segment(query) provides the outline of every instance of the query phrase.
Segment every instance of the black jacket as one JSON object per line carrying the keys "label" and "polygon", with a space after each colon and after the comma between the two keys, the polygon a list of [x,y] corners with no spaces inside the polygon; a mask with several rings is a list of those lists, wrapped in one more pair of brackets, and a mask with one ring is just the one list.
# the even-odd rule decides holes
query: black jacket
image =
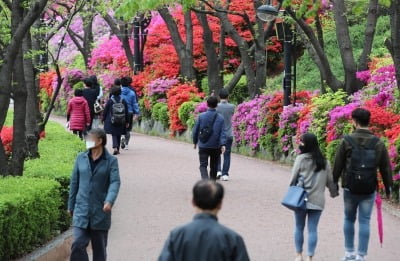
{"label": "black jacket", "polygon": [[94,109],[94,105],[97,99],[98,95],[98,91],[94,89],[89,88],[85,88],[84,90],[83,88],[83,96],[86,100],[88,103],[91,115],[92,120],[93,118],[94,113],[95,115]]}
{"label": "black jacket", "polygon": [[161,261],[248,261],[249,259],[245,245],[242,237],[232,230],[218,223],[218,221],[216,217],[210,214],[201,213],[196,215],[191,223],[175,229],[171,232],[169,237],[166,242],[158,260]]}
{"label": "black jacket", "polygon": [[[334,164],[333,171],[333,175],[334,181],[337,185],[339,178],[341,178],[342,187],[346,188],[345,180],[346,170],[350,164],[351,154],[352,147],[347,141],[343,139],[337,151]],[[376,145],[376,165],[381,173],[387,196],[389,194],[392,186],[392,172],[388,152],[386,148],[384,143],[380,140]],[[365,145],[369,143],[374,136],[372,132],[366,129],[356,129],[350,136],[360,145]]]}

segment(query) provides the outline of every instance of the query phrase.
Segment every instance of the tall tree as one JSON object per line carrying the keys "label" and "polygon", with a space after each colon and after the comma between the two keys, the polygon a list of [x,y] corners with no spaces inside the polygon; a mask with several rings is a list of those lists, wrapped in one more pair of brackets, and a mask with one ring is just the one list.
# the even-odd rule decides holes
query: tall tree
{"label": "tall tree", "polygon": [[396,79],[398,88],[400,89],[400,0],[391,0],[390,13],[390,17],[391,17],[390,21],[391,25],[391,34],[390,39],[387,39],[385,43],[392,57],[394,64],[396,72]]}

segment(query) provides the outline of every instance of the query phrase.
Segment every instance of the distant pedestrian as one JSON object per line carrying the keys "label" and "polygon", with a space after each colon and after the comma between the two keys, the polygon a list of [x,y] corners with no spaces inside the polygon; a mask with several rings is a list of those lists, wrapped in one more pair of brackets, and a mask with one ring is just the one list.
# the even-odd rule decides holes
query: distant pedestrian
{"label": "distant pedestrian", "polygon": [[93,88],[94,84],[91,78],[86,78],[83,80],[85,87],[83,90],[83,97],[85,98],[88,103],[89,109],[90,109],[90,113],[91,121],[89,126],[87,130],[88,132],[92,127],[92,125],[95,114],[94,105],[97,99],[98,93],[98,92],[94,87]]}
{"label": "distant pedestrian", "polygon": [[217,179],[220,178],[224,181],[229,181],[229,173],[231,161],[231,152],[233,141],[232,118],[234,114],[235,110],[235,105],[228,102],[229,93],[225,88],[219,91],[220,102],[217,107],[216,111],[221,114],[224,118],[225,129],[226,137],[226,147],[225,151],[223,155],[223,163],[219,156],[218,165]]}
{"label": "distant pedestrian", "polygon": [[83,135],[85,130],[87,129],[91,122],[89,106],[85,98],[82,97],[83,93],[82,89],[76,89],[74,92],[75,97],[71,99],[68,103],[67,110],[67,119],[69,128],[73,133],[77,135],[83,140]]}
{"label": "distant pedestrian", "polygon": [[130,141],[131,133],[133,126],[133,120],[137,118],[139,116],[140,112],[138,101],[138,99],[135,91],[133,91],[131,86],[132,80],[130,77],[124,77],[121,79],[122,91],[122,98],[127,102],[128,108],[128,119],[126,132],[125,137],[122,137],[121,144],[121,148],[124,149],[128,149],[129,141]]}
{"label": "distant pedestrian", "polygon": [[[200,114],[193,129],[193,138],[194,148],[199,147],[200,172],[202,179],[209,179],[216,180],[218,165],[218,160],[221,154],[225,152],[226,147],[226,136],[223,116],[217,113],[216,108],[218,104],[218,98],[212,96],[207,99],[208,111]],[[210,175],[208,175],[208,163],[210,159]]]}
{"label": "distant pedestrian", "polygon": [[93,252],[93,261],[105,261],[107,258],[106,250],[108,238],[108,234],[111,224],[111,211],[114,205],[119,191],[120,183],[119,169],[117,159],[109,154],[105,147],[107,142],[106,133],[100,129],[92,129],[86,138],[86,143],[87,151],[78,155],[71,177],[68,207],[69,214],[73,216],[73,240],[70,259],[72,261],[79,261],[88,260],[87,248],[90,241]]}
{"label": "distant pedestrian", "polygon": [[299,147],[301,153],[296,158],[292,171],[292,176],[290,185],[294,186],[299,184],[298,183],[302,184],[307,192],[307,197],[308,199],[305,210],[295,210],[295,231],[294,238],[297,255],[295,261],[303,261],[304,228],[307,220],[308,234],[308,242],[307,261],[311,261],[314,255],[317,244],[318,234],[317,230],[319,221],[325,204],[325,187],[328,187],[332,198],[338,196],[336,187],[334,183],[329,162],[324,157],[319,147],[315,134],[307,133],[302,135]]}
{"label": "distant pedestrian", "polygon": [[93,75],[89,77],[92,82],[92,88],[96,91],[97,95],[96,101],[94,105],[94,118],[92,122],[92,128],[99,128],[101,123],[102,115],[101,116],[103,109],[102,103],[103,93],[103,89],[99,83],[96,75]]}
{"label": "distant pedestrian", "polygon": [[108,101],[105,107],[103,115],[104,128],[107,134],[112,134],[112,146],[114,150],[113,154],[115,155],[120,154],[121,138],[122,135],[125,135],[128,122],[128,107],[126,102],[121,96],[121,87],[113,87],[111,90],[111,97]]}
{"label": "distant pedestrian", "polygon": [[248,261],[249,259],[244,241],[241,236],[234,231],[218,223],[217,215],[221,209],[224,193],[223,186],[213,181],[203,180],[196,183],[193,189],[193,196],[192,203],[196,210],[196,214],[192,222],[173,230],[170,234],[158,259],[160,261]]}
{"label": "distant pedestrian", "polygon": [[[342,186],[344,189],[343,193],[344,203],[344,219],[345,255],[342,260],[347,261],[355,260],[360,261],[366,260],[370,235],[370,220],[372,212],[378,184],[377,179],[377,170],[379,169],[384,184],[387,197],[390,198],[392,183],[392,173],[391,166],[387,150],[384,143],[368,129],[371,113],[367,109],[358,108],[352,111],[352,120],[356,130],[351,134],[345,137],[340,144],[336,154],[333,172],[334,181],[337,185],[340,177]],[[359,223],[358,250],[356,251],[354,242],[355,224],[357,217]]]}

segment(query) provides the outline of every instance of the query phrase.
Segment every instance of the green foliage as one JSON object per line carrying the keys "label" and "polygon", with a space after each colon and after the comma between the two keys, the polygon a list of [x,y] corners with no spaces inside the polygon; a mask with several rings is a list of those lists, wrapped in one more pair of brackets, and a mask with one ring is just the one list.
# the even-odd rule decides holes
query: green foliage
{"label": "green foliage", "polygon": [[331,164],[333,164],[338,146],[340,145],[341,139],[336,139],[338,140],[334,140],[329,143],[326,148],[326,154],[325,154],[328,160]]}
{"label": "green foliage", "polygon": [[[84,150],[84,144],[77,136],[65,131],[63,127],[57,123],[49,122],[46,127],[46,138],[40,141],[39,148],[40,158],[38,159],[29,160],[25,163],[24,176],[27,177],[35,177],[49,179],[57,181],[61,185],[59,190],[62,200],[62,204],[60,208],[61,213],[65,213],[67,206],[67,201],[69,189],[70,177],[75,160],[78,153]],[[65,230],[69,228],[70,224],[70,218],[66,215],[60,215],[59,225],[61,230]]]}
{"label": "green foliage", "polygon": [[87,70],[86,69],[85,63],[83,58],[82,54],[79,54],[75,56],[73,61],[72,64],[68,65],[68,67],[82,70],[83,71]]}
{"label": "green foliage", "polygon": [[278,137],[275,135],[270,133],[266,133],[268,134],[263,135],[259,138],[259,142],[261,149],[266,151],[271,155],[273,159],[275,159],[275,155],[277,151],[278,146],[276,146],[278,142]]}
{"label": "green foliage", "polygon": [[12,110],[8,110],[6,118],[4,125],[5,126],[13,126],[13,116],[14,112]]}
{"label": "green foliage", "polygon": [[55,181],[46,179],[19,177],[11,177],[9,178],[0,178],[0,235],[0,260],[9,260],[34,249],[38,245],[48,241],[58,231],[58,222],[60,215],[59,209],[61,205],[61,198],[59,192],[60,185]]}
{"label": "green foliage", "polygon": [[[233,89],[230,94],[229,98],[230,102],[234,103],[235,104],[239,104],[246,100],[249,96],[248,94],[246,77],[242,76],[239,81],[238,83]],[[226,86],[232,79],[234,75],[232,74],[228,74],[224,76],[224,86]]]}
{"label": "green foliage", "polygon": [[170,128],[169,127],[169,122],[168,107],[166,103],[156,103],[153,107],[151,117],[155,120],[161,122],[166,129]]}
{"label": "green foliage", "polygon": [[139,106],[141,114],[142,117],[148,119],[152,118],[151,117],[152,111],[146,107],[146,98],[142,98],[140,99],[139,100]]}
{"label": "green foliage", "polygon": [[194,120],[192,116],[196,107],[196,104],[197,106],[198,102],[193,101],[189,101],[184,103],[179,107],[178,114],[179,118],[183,124],[187,127],[191,127],[188,125],[193,125],[189,122],[192,118],[193,122],[191,123],[194,123]]}
{"label": "green foliage", "polygon": [[330,92],[319,96],[312,99],[313,106],[312,110],[312,114],[313,120],[310,127],[309,131],[313,133],[317,136],[319,144],[323,153],[324,153],[327,145],[326,142],[327,133],[326,129],[329,119],[328,115],[330,111],[334,108],[345,104],[345,99],[347,98],[347,94],[341,90],[334,93]]}

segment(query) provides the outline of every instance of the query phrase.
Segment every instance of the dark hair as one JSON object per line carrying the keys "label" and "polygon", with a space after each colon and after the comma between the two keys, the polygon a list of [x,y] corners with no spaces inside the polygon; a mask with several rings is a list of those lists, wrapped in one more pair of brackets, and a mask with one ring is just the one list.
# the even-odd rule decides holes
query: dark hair
{"label": "dark hair", "polygon": [[126,77],[129,83],[130,86],[133,82],[133,81],[132,77],[128,77],[130,76]]}
{"label": "dark hair", "polygon": [[367,110],[362,108],[358,108],[352,111],[352,119],[358,124],[362,127],[368,127],[370,120],[371,113]]}
{"label": "dark hair", "polygon": [[123,77],[122,79],[121,77],[121,85],[125,87],[131,86],[130,85],[130,81],[127,77]]}
{"label": "dark hair", "polygon": [[313,159],[316,165],[315,173],[321,170],[326,168],[326,160],[319,147],[317,138],[314,134],[310,133],[306,133],[301,136],[301,140],[304,145],[300,147],[301,153],[311,153]]}
{"label": "dark hair", "polygon": [[83,81],[86,87],[88,87],[92,88],[93,87],[93,83],[92,79],[88,78],[85,78]]}
{"label": "dark hair", "polygon": [[219,92],[219,97],[222,99],[227,99],[229,96],[229,92],[225,89],[221,89]]}
{"label": "dark hair", "polygon": [[97,128],[93,129],[91,129],[88,134],[91,135],[92,135],[102,140],[102,145],[105,146],[106,146],[107,142],[107,137],[106,133],[103,129]]}
{"label": "dark hair", "polygon": [[221,204],[224,194],[224,189],[222,185],[214,181],[208,180],[201,180],[196,183],[193,188],[193,201],[196,206],[201,209],[206,210],[213,210],[217,208]]}
{"label": "dark hair", "polygon": [[122,95],[121,94],[121,87],[119,86],[115,86],[111,88],[110,94],[116,96]]}
{"label": "dark hair", "polygon": [[98,86],[99,86],[98,80],[96,75],[93,75],[88,78],[92,81],[93,86],[97,87]]}
{"label": "dark hair", "polygon": [[213,96],[210,96],[207,100],[207,104],[209,108],[216,108],[218,105],[218,101],[217,97]]}
{"label": "dark hair", "polygon": [[81,89],[75,89],[74,94],[74,96],[79,97],[83,96],[83,90]]}
{"label": "dark hair", "polygon": [[116,78],[114,81],[114,85],[119,86],[121,85],[121,79],[120,78]]}

